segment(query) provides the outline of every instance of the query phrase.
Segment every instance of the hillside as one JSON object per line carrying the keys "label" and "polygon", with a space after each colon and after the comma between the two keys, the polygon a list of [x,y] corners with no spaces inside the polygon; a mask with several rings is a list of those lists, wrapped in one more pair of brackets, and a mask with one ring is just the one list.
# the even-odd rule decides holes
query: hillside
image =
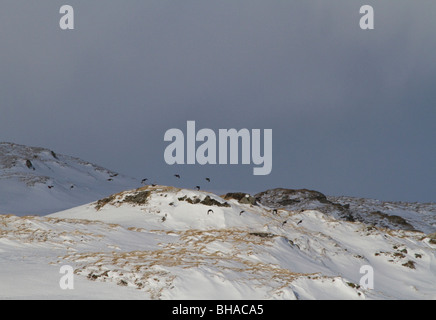
{"label": "hillside", "polygon": [[[253,195],[242,193],[229,193],[221,196],[208,192],[164,186],[147,186],[137,189],[138,181],[76,158],[59,154],[47,149],[0,142],[0,214],[0,237],[0,299],[269,299],[436,299],[436,204],[389,202],[348,197],[332,197],[313,190],[275,188]],[[75,290],[61,290],[59,286],[60,268],[65,264],[74,268]],[[374,271],[374,289],[362,288],[360,267],[370,265]]]}
{"label": "hillside", "polygon": [[262,204],[274,208],[281,208],[293,211],[298,211],[311,209],[320,211],[341,220],[350,221],[359,221],[371,225],[382,228],[407,230],[412,231],[420,231],[426,233],[436,232],[436,203],[421,203],[391,202],[360,198],[340,196],[340,197],[327,196],[317,191],[304,189],[294,189],[276,188],[259,193],[254,196],[257,201]]}
{"label": "hillside", "polygon": [[22,215],[42,215],[55,212],[87,203],[120,191],[137,187],[141,185],[134,179],[123,176],[109,170],[74,157],[66,156],[44,148],[30,147],[11,143],[1,142],[0,147],[0,213]]}
{"label": "hillside", "polygon": [[[0,216],[0,281],[5,289],[0,290],[0,298],[22,297],[31,298],[43,293],[46,298],[77,298],[192,299],[436,299],[436,235],[413,230],[396,230],[373,226],[359,221],[349,221],[312,209],[294,211],[283,208],[277,209],[261,204],[252,196],[237,193],[220,196],[205,192],[162,186],[148,187],[122,192],[89,204],[44,217]],[[59,290],[59,267],[66,264],[74,267],[76,285],[74,290],[66,291]],[[374,289],[366,289],[360,285],[360,267],[370,265],[374,270]],[[20,268],[14,269],[12,261],[19,261]]]}

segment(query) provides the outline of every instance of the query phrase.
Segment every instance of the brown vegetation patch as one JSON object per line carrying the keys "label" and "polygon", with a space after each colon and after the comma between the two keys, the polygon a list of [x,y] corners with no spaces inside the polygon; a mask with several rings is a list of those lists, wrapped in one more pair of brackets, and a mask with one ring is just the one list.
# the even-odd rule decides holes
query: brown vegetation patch
{"label": "brown vegetation patch", "polygon": [[145,190],[143,191],[139,191],[134,194],[130,195],[128,195],[125,197],[123,202],[129,203],[132,204],[142,205],[146,204],[151,194],[151,191]]}

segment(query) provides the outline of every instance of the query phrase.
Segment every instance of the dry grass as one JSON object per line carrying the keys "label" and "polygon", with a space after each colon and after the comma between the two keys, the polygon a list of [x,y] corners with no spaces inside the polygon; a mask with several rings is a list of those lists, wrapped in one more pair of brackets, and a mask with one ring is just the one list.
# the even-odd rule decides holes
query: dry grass
{"label": "dry grass", "polygon": [[[100,234],[86,230],[85,226],[98,226],[103,227],[106,231],[118,228],[119,226],[115,224],[107,224],[96,221],[73,219],[63,219],[32,216],[27,216],[19,217],[11,215],[0,215],[0,238],[5,238],[23,243],[45,243],[53,245],[56,247],[63,247],[68,246],[82,242],[87,242],[91,240],[97,240],[105,237]],[[73,228],[67,231],[63,226],[58,224],[64,224]]]}
{"label": "dry grass", "polygon": [[182,189],[166,186],[145,186],[134,190],[124,191],[99,200],[95,204],[95,208],[98,212],[107,205],[110,205],[118,207],[125,203],[135,204],[140,205],[145,205],[150,196],[154,193],[176,193]]}
{"label": "dry grass", "polygon": [[[76,253],[62,257],[61,259],[75,261],[78,265],[76,273],[92,277],[101,281],[112,281],[116,283],[125,283],[148,292],[152,298],[158,299],[165,288],[170,288],[175,277],[171,271],[179,268],[184,269],[197,269],[202,267],[224,273],[229,272],[238,273],[240,277],[257,283],[261,286],[269,286],[281,290],[297,278],[318,275],[312,274],[296,273],[274,264],[259,262],[256,256],[266,254],[268,247],[273,245],[274,239],[251,235],[245,231],[232,229],[224,230],[198,230],[176,231],[166,232],[170,234],[178,234],[178,241],[172,243],[160,244],[160,248],[156,250],[144,251],[114,252]],[[106,276],[99,276],[106,272]]]}

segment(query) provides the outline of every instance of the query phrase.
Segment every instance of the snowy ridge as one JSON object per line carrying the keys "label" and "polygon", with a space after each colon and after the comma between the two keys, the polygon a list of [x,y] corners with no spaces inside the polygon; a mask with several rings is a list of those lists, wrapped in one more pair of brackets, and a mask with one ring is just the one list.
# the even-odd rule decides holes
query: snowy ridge
{"label": "snowy ridge", "polygon": [[427,233],[436,232],[436,203],[418,203],[396,202],[391,202],[342,196],[340,197],[328,197],[329,200],[347,206],[357,220],[370,224],[393,229],[418,230]]}
{"label": "snowy ridge", "polygon": [[[396,230],[376,227],[357,221],[348,221],[313,209],[296,211],[279,208],[275,213],[271,207],[251,201],[250,197],[220,196],[211,193],[163,186],[147,187],[119,193],[89,204],[44,217],[0,216],[0,283],[6,283],[6,289],[0,289],[0,298],[27,297],[29,291],[43,290],[46,298],[113,298],[166,299],[436,299],[436,235],[408,230]],[[21,265],[32,264],[32,270],[38,270],[39,276],[27,278],[25,289],[7,284],[11,274],[17,273],[10,264],[15,260],[20,260]],[[76,288],[69,293],[56,288],[59,278],[59,267],[65,264],[73,265],[77,280]],[[360,268],[364,265],[372,265],[375,276],[373,291],[359,286]],[[40,279],[44,279],[44,289],[38,289]]]}
{"label": "snowy ridge", "polygon": [[293,211],[298,211],[311,209],[320,211],[341,220],[352,221],[360,221],[366,224],[376,226],[382,228],[407,230],[428,233],[436,232],[436,203],[422,203],[388,202],[369,199],[340,196],[342,197],[327,196],[317,191],[302,189],[292,189],[276,188],[259,193],[254,196],[258,202],[274,208],[281,208]]}
{"label": "snowy ridge", "polygon": [[139,183],[134,179],[122,176],[109,170],[74,157],[58,154],[48,149],[32,147],[2,142],[0,146],[0,213],[22,215],[36,214],[41,215],[55,212],[87,203],[116,192],[137,187]]}

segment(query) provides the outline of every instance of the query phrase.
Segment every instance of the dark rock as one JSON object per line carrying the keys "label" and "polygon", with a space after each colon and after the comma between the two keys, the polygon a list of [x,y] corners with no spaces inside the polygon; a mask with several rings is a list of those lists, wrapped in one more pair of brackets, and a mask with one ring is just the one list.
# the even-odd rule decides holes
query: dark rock
{"label": "dark rock", "polygon": [[239,203],[244,204],[248,204],[255,205],[256,203],[256,199],[250,195],[245,193],[240,192],[236,192],[234,193],[227,193],[223,198],[226,200],[234,199],[238,201]]}
{"label": "dark rock", "polygon": [[32,169],[35,170],[35,169],[31,161],[27,159],[26,161],[26,165],[28,169]]}

